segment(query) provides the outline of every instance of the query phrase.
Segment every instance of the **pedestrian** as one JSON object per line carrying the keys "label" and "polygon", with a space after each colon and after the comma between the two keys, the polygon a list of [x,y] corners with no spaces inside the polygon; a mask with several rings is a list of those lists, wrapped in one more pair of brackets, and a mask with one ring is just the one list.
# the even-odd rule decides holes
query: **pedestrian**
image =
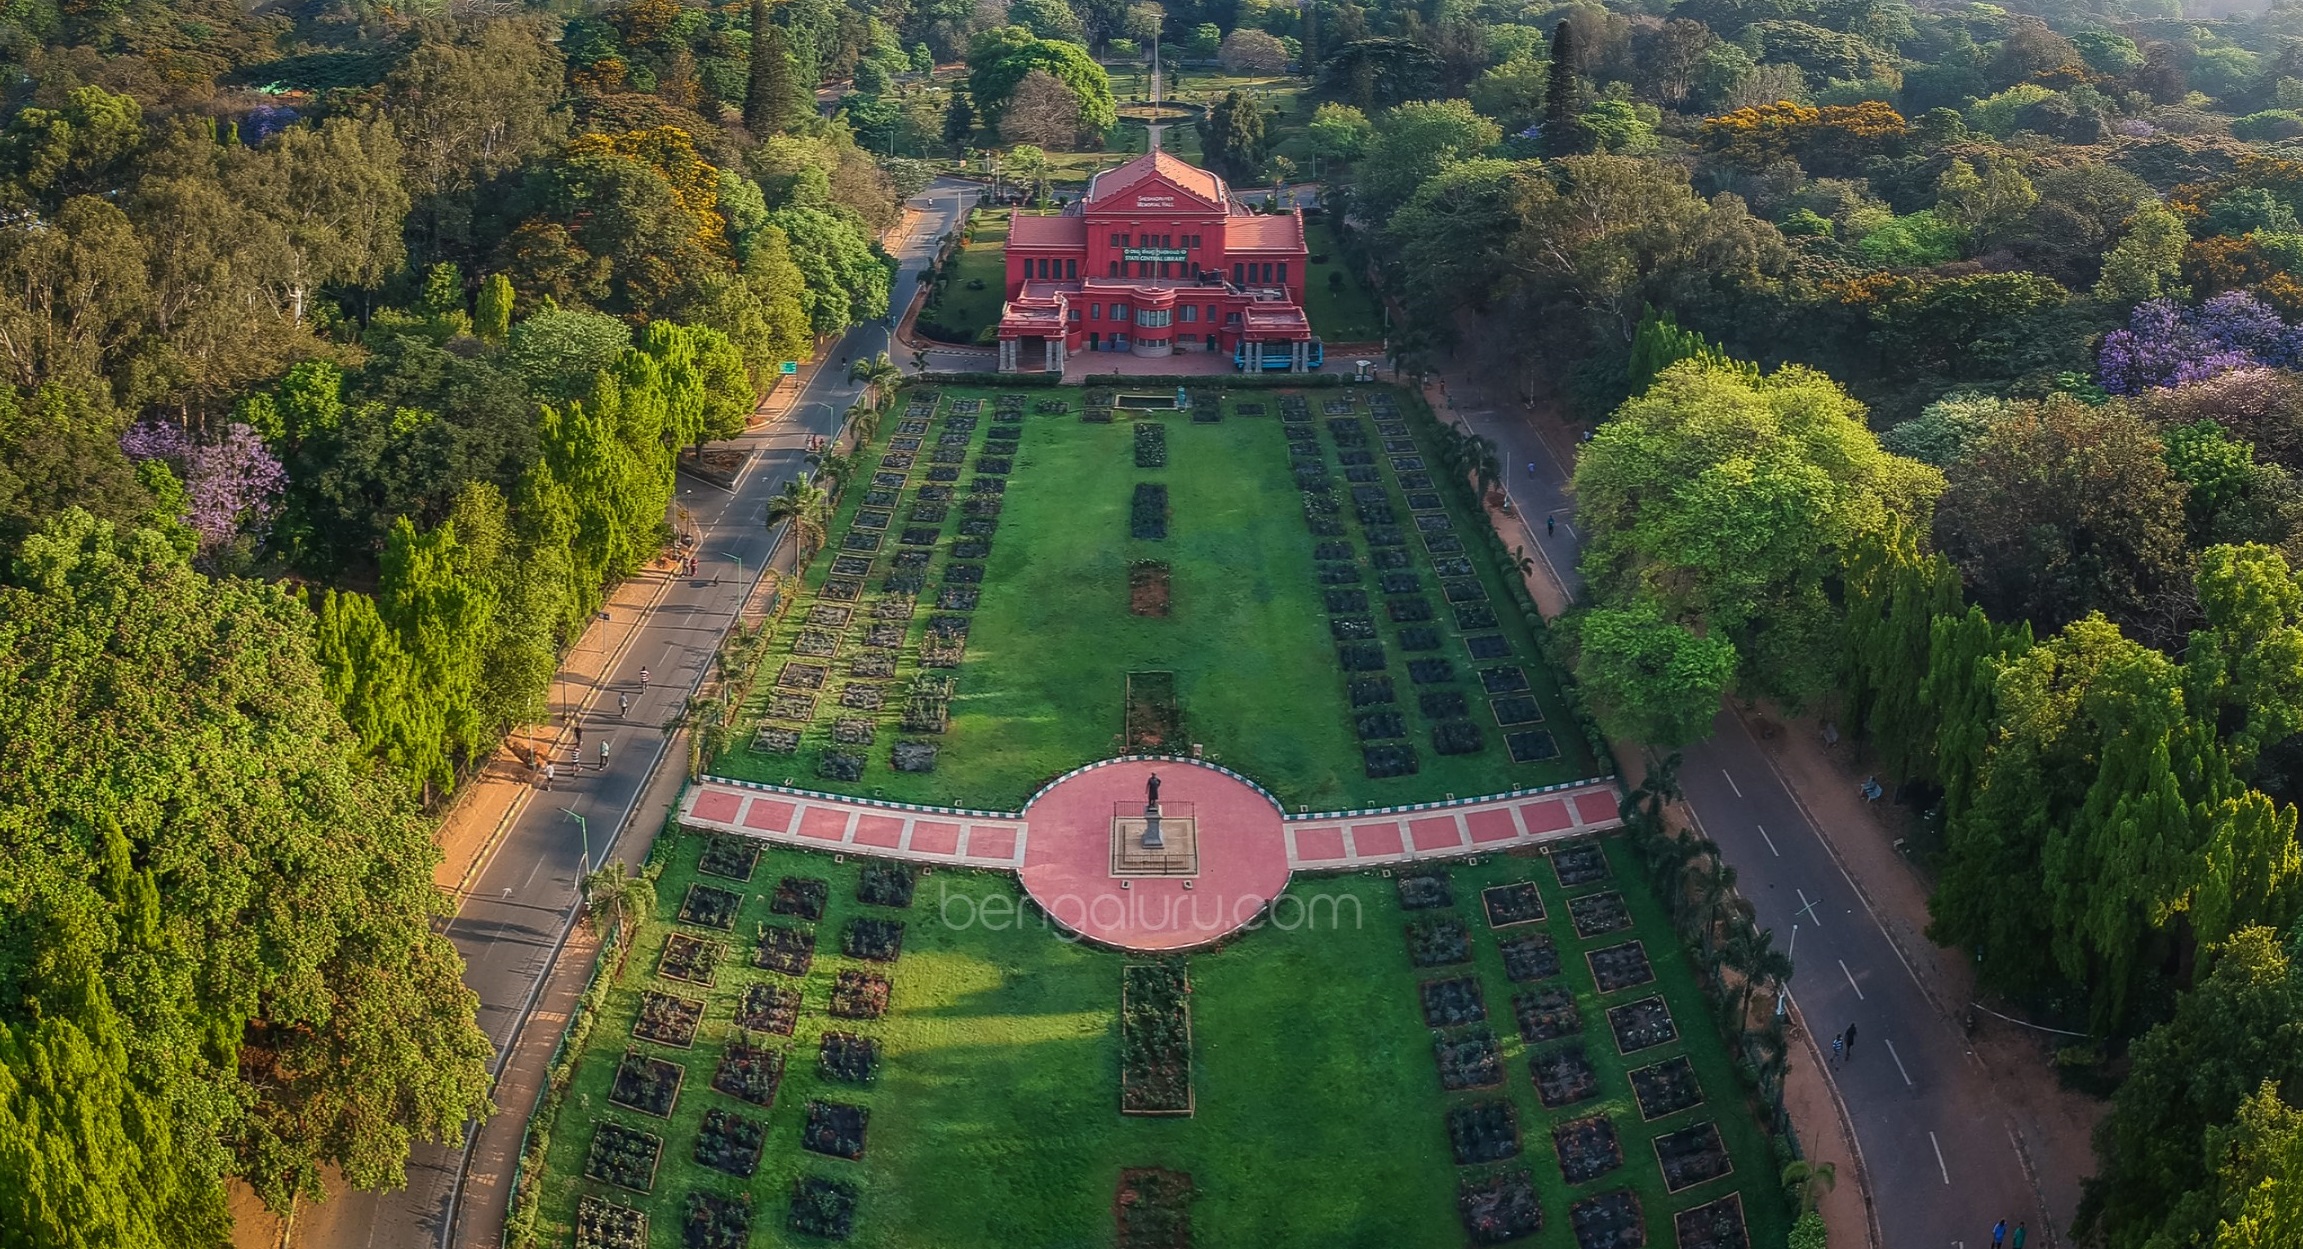
{"label": "pedestrian", "polygon": [[1842,1057],[1844,1050],[1844,1037],[1836,1034],[1832,1040],[1832,1056],[1835,1061]]}
{"label": "pedestrian", "polygon": [[1546,524],[1547,536],[1553,536],[1556,532],[1556,520],[1555,516],[1547,515],[1546,520]]}
{"label": "pedestrian", "polygon": [[551,789],[556,778],[556,766],[547,760],[544,768],[545,788],[548,793]]}
{"label": "pedestrian", "polygon": [[580,722],[574,724],[574,740],[577,750],[577,754],[580,760],[581,749],[583,740],[583,733]]}
{"label": "pedestrian", "polygon": [[1527,475],[1532,479],[1537,476],[1537,464],[1531,460],[1526,466]]}
{"label": "pedestrian", "polygon": [[608,741],[602,740],[599,746],[600,769],[604,771],[608,763],[610,747]]}
{"label": "pedestrian", "polygon": [[2006,1222],[2002,1217],[1994,1226],[1991,1231],[1991,1243],[1992,1249],[2002,1249],[2007,1233],[2007,1226]]}
{"label": "pedestrian", "polygon": [[1846,1051],[1850,1059],[1856,1041],[1857,1033],[1856,1026],[1852,1023],[1847,1027],[1844,1037]]}
{"label": "pedestrian", "polygon": [[619,715],[622,716],[628,713],[629,703],[629,696],[620,692],[618,696],[619,702]]}
{"label": "pedestrian", "polygon": [[649,668],[643,667],[640,671],[639,675],[640,683],[644,686],[648,685],[650,680]]}
{"label": "pedestrian", "polygon": [[2012,1235],[2011,1244],[2011,1249],[2024,1249],[2027,1236],[2027,1226],[2025,1222],[2019,1221]]}

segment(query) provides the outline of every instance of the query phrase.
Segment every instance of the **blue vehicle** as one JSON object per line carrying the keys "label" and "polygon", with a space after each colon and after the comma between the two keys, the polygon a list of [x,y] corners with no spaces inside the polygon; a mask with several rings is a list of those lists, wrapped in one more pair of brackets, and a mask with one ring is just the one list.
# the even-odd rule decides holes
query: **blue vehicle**
{"label": "blue vehicle", "polygon": [[[1261,372],[1289,372],[1291,367],[1290,352],[1267,345],[1261,364]],[[1324,364],[1324,345],[1320,339],[1314,338],[1309,341],[1307,369],[1318,370]],[[1245,372],[1249,366],[1244,342],[1235,348],[1234,363],[1235,371]]]}

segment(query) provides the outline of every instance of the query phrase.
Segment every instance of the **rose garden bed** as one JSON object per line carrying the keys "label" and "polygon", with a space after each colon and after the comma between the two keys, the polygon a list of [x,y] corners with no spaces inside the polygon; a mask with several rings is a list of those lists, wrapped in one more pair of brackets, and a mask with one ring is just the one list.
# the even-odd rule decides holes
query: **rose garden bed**
{"label": "rose garden bed", "polygon": [[1667,1190],[1674,1193],[1731,1174],[1732,1165],[1715,1123],[1705,1121],[1656,1137],[1654,1146],[1664,1177]]}
{"label": "rose garden bed", "polygon": [[1640,1249],[1648,1243],[1638,1195],[1628,1190],[1616,1190],[1582,1199],[1571,1204],[1568,1219],[1578,1249]]}
{"label": "rose garden bed", "polygon": [[714,984],[716,968],[725,949],[724,943],[674,932],[668,936],[657,969],[659,974],[669,978],[706,986]]}
{"label": "rose garden bed", "polygon": [[857,889],[857,900],[863,904],[898,909],[908,908],[912,905],[916,884],[915,872],[908,864],[875,862],[863,866]]}
{"label": "rose garden bed", "polygon": [[755,966],[793,976],[805,976],[811,967],[816,938],[812,930],[780,925],[763,925],[753,961]]}
{"label": "rose garden bed", "polygon": [[707,1110],[694,1147],[694,1159],[700,1165],[742,1178],[750,1178],[758,1168],[766,1136],[765,1123],[716,1107]]}
{"label": "rose garden bed", "polygon": [[1652,1121],[1701,1104],[1704,1099],[1691,1062],[1682,1054],[1629,1072],[1629,1078],[1644,1121]]}
{"label": "rose garden bed", "polygon": [[1531,1073],[1542,1105],[1551,1110],[1595,1097],[1599,1090],[1599,1078],[1581,1043],[1571,1043],[1556,1049],[1535,1055],[1531,1060]]}
{"label": "rose garden bed", "polygon": [[1653,982],[1654,974],[1640,941],[1632,941],[1589,952],[1586,957],[1600,992],[1609,993]]}
{"label": "rose garden bed", "polygon": [[875,918],[856,918],[849,920],[842,934],[842,953],[850,958],[882,963],[895,963],[900,955],[906,926],[900,921]]}
{"label": "rose garden bed", "polygon": [[786,1055],[780,1050],[752,1045],[738,1039],[725,1048],[710,1085],[718,1092],[761,1107],[772,1107],[783,1073]]}
{"label": "rose garden bed", "polygon": [[1129,599],[1131,615],[1151,617],[1167,617],[1170,611],[1170,565],[1162,561],[1138,560],[1129,564]]}
{"label": "rose garden bed", "polygon": [[1544,920],[1546,913],[1540,894],[1532,881],[1488,887],[1480,895],[1491,928],[1500,928]]}
{"label": "rose garden bed", "polygon": [[1622,1166],[1622,1154],[1616,1131],[1610,1119],[1603,1114],[1564,1122],[1554,1127],[1553,1136],[1562,1176],[1571,1185],[1585,1183]]}
{"label": "rose garden bed", "polygon": [[828,1031],[819,1039],[818,1072],[824,1079],[847,1084],[868,1084],[876,1073],[879,1055],[879,1045],[877,1039],[841,1031]]}
{"label": "rose garden bed", "polygon": [[750,1208],[747,1200],[713,1193],[690,1192],[682,1225],[682,1243],[685,1249],[744,1249],[749,1239]]}
{"label": "rose garden bed", "polygon": [[1620,1053],[1628,1054],[1656,1047],[1677,1039],[1676,1026],[1662,997],[1650,997],[1612,1008],[1607,1012],[1610,1028]]}
{"label": "rose garden bed", "polygon": [[1562,965],[1555,943],[1550,935],[1543,933],[1531,933],[1498,942],[1498,949],[1503,960],[1507,978],[1517,984],[1549,979],[1560,974]]}
{"label": "rose garden bed", "polygon": [[1130,535],[1137,540],[1152,541],[1166,540],[1168,525],[1168,494],[1166,485],[1157,483],[1139,483],[1135,486],[1130,511]]}
{"label": "rose garden bed", "polygon": [[1473,1166],[1518,1156],[1521,1146],[1515,1110],[1510,1102],[1501,1100],[1482,1100],[1450,1109],[1446,1117],[1446,1128],[1455,1160],[1459,1166]]}
{"label": "rose garden bed", "polygon": [[1492,1087],[1503,1083],[1504,1071],[1497,1039],[1492,1032],[1482,1029],[1474,1033],[1453,1037],[1434,1035],[1434,1046],[1442,1087],[1450,1091]]}
{"label": "rose garden bed", "polygon": [[1673,1217],[1677,1249],[1749,1249],[1749,1234],[1744,1221],[1741,1194],[1730,1195],[1678,1213]]}
{"label": "rose garden bed", "polygon": [[816,1100],[807,1103],[801,1141],[802,1149],[827,1156],[856,1160],[864,1158],[869,1109],[859,1105]]}
{"label": "rose garden bed", "polygon": [[829,895],[829,883],[819,878],[787,876],[780,878],[771,898],[770,909],[774,914],[795,916],[813,922],[822,918]]}
{"label": "rose garden bed", "polygon": [[1137,1115],[1188,1115],[1192,1112],[1190,984],[1181,961],[1126,964],[1122,975],[1121,1106],[1123,1113]]}
{"label": "rose garden bed", "polygon": [[587,1156],[584,1172],[588,1178],[637,1192],[646,1192],[652,1189],[662,1147],[662,1138],[615,1122],[603,1120],[598,1123]]}
{"label": "rose garden bed", "polygon": [[580,1202],[576,1216],[575,1249],[648,1249],[647,1231],[648,1223],[646,1212],[587,1196]]}
{"label": "rose garden bed", "polygon": [[1524,1041],[1533,1044],[1574,1034],[1581,1031],[1581,1019],[1572,992],[1564,987],[1553,986],[1513,996],[1513,1008],[1516,1023]]}
{"label": "rose garden bed", "polygon": [[686,1069],[678,1064],[628,1049],[616,1071],[609,1095],[611,1103],[658,1118],[669,1118],[676,1104]]}
{"label": "rose garden bed", "polygon": [[803,997],[798,989],[770,983],[756,983],[745,987],[739,999],[735,1014],[737,1026],[747,1030],[788,1036],[794,1032]]}
{"label": "rose garden bed", "polygon": [[705,1002],[653,991],[644,991],[640,996],[640,1006],[631,1031],[635,1039],[681,1049],[691,1048],[705,1007]]}
{"label": "rose garden bed", "polygon": [[692,885],[684,897],[679,917],[682,922],[723,930],[733,930],[742,901],[742,894],[698,883]]}
{"label": "rose garden bed", "polygon": [[1457,1207],[1466,1233],[1475,1245],[1503,1244],[1538,1234],[1542,1226],[1542,1215],[1531,1174],[1522,1167],[1484,1178],[1464,1177],[1459,1184]]}
{"label": "rose garden bed", "polygon": [[1454,906],[1454,902],[1450,880],[1444,871],[1403,872],[1395,878],[1395,887],[1400,907],[1404,910],[1419,910]]}
{"label": "rose garden bed", "polygon": [[1607,879],[1611,873],[1603,850],[1598,843],[1589,840],[1557,844],[1549,853],[1549,861],[1563,888],[1573,888]]}
{"label": "rose garden bed", "polygon": [[762,851],[758,844],[739,838],[715,835],[706,840],[697,869],[703,873],[744,882],[749,881]]}
{"label": "rose garden bed", "polygon": [[1142,421],[1134,425],[1133,451],[1135,468],[1144,469],[1164,468],[1167,464],[1167,450],[1166,427],[1158,422]]}
{"label": "rose garden bed", "polygon": [[1435,1029],[1451,1028],[1483,1022],[1487,1017],[1479,980],[1474,975],[1424,982],[1419,989],[1426,1026]]}
{"label": "rose garden bed", "polygon": [[1573,925],[1579,937],[1588,938],[1632,927],[1632,918],[1620,892],[1606,891],[1569,899],[1568,907]]}
{"label": "rose garden bed", "polygon": [[1412,966],[1421,968],[1438,967],[1467,962],[1470,957],[1469,933],[1459,920],[1447,917],[1438,917],[1409,923],[1406,932]]}
{"label": "rose garden bed", "polygon": [[852,1234],[858,1191],[855,1185],[845,1181],[815,1176],[801,1176],[795,1180],[787,1221],[788,1229],[805,1236],[829,1240],[845,1240]]}
{"label": "rose garden bed", "polygon": [[853,1019],[876,1019],[885,1014],[889,1003],[891,983],[884,977],[861,971],[850,970],[837,973],[826,1010],[834,1017]]}
{"label": "rose garden bed", "polygon": [[1158,753],[1180,750],[1184,743],[1183,720],[1174,672],[1170,671],[1128,672],[1125,677],[1123,732],[1130,751],[1137,753]]}
{"label": "rose garden bed", "polygon": [[1153,1168],[1127,1168],[1122,1170],[1114,1200],[1118,1249],[1189,1249],[1192,1243],[1190,1205],[1196,1193],[1189,1173]]}

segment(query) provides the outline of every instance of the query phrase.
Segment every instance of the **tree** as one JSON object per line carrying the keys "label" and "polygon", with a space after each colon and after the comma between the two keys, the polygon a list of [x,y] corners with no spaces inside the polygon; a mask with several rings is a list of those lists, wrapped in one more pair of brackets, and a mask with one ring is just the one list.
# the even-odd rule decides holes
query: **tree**
{"label": "tree", "polygon": [[1386,36],[1358,38],[1337,46],[1320,67],[1324,87],[1340,99],[1366,111],[1428,97],[1442,68],[1438,55],[1416,40]]}
{"label": "tree", "polygon": [[1252,99],[1237,91],[1231,91],[1205,114],[1198,124],[1203,153],[1209,166],[1239,181],[1246,181],[1258,176],[1265,156],[1265,120],[1261,109]]}
{"label": "tree", "polygon": [[964,90],[954,89],[950,94],[950,101],[944,114],[942,134],[945,143],[956,150],[965,148],[975,126],[976,118],[972,107]]}
{"label": "tree", "polygon": [[1385,220],[1428,178],[1454,162],[1484,157],[1501,139],[1501,130],[1492,122],[1474,113],[1465,100],[1408,102],[1377,117],[1365,154],[1355,166],[1355,194],[1374,219]]}
{"label": "tree", "polygon": [[1549,69],[1546,63],[1533,57],[1518,57],[1489,68],[1468,87],[1468,96],[1474,109],[1481,114],[1495,119],[1507,133],[1520,134],[1543,120]]}
{"label": "tree", "polygon": [[1116,124],[1117,114],[1106,73],[1079,45],[1038,38],[1019,25],[980,33],[970,46],[968,92],[974,108],[995,125],[1003,126],[1011,98],[1028,73],[1043,70],[1071,90],[1079,99],[1079,131],[1096,142]]}
{"label": "tree", "polygon": [[1395,284],[1417,321],[1451,331],[1458,309],[1489,307],[1505,276],[1497,271],[1496,258],[1505,252],[1518,225],[1516,201],[1526,170],[1511,161],[1480,159],[1454,162],[1424,181],[1392,217],[1384,233],[1393,248]]}
{"label": "tree", "polygon": [[769,0],[753,0],[752,15],[753,50],[748,76],[744,110],[745,127],[760,138],[783,133],[799,124],[812,110],[799,80],[788,33],[772,20]]}
{"label": "tree", "polygon": [[[856,360],[850,368],[849,380],[863,383],[863,395],[874,410],[882,410],[893,402],[897,388],[902,382],[902,371],[884,350],[875,357]],[[868,436],[858,440],[864,443],[870,441]]]}
{"label": "tree", "polygon": [[1821,374],[1790,365],[1768,376],[1685,361],[1666,370],[1645,393],[1626,402],[1585,447],[1575,471],[1576,496],[1589,540],[1581,565],[1603,605],[1650,599],[1664,616],[1733,646],[1748,687],[1795,698],[1819,696],[1834,675],[1827,657],[1837,625],[1825,582],[1838,576],[1838,551],[1865,533],[1925,522],[1943,483],[1936,470],[1883,453],[1863,422],[1862,407]]}
{"label": "tree", "polygon": [[100,198],[78,195],[47,219],[23,219],[0,226],[0,359],[5,359],[7,379],[27,394],[50,382],[81,388],[125,375],[150,309],[144,242],[125,212]]}
{"label": "tree", "polygon": [[1346,162],[1357,160],[1365,151],[1373,133],[1373,127],[1365,113],[1352,105],[1332,103],[1319,104],[1306,132],[1317,153],[1331,160]]}
{"label": "tree", "polygon": [[566,130],[564,65],[559,52],[536,25],[497,19],[454,26],[452,40],[431,36],[416,44],[384,83],[384,111],[399,138],[407,185],[415,205],[409,233],[428,254],[469,247],[478,188],[559,142]]}
{"label": "tree", "polygon": [[231,179],[236,189],[280,227],[285,247],[281,285],[291,322],[302,324],[319,289],[324,286],[379,287],[405,260],[403,224],[412,203],[401,171],[406,156],[388,121],[334,117],[314,127],[292,126],[261,148]]}
{"label": "tree", "polygon": [[1000,119],[1001,136],[1013,143],[1065,149],[1077,142],[1081,125],[1080,96],[1063,82],[1043,69],[1033,68],[1019,80]]}
{"label": "tree", "polygon": [[1992,240],[2027,214],[2038,201],[2038,193],[2029,180],[2011,160],[1986,160],[1981,174],[1964,160],[1954,159],[1938,180],[1936,214],[1967,230],[1978,247]]}
{"label": "tree", "polygon": [[613,860],[584,877],[582,882],[587,918],[597,933],[614,933],[619,940],[626,938],[629,929],[653,913],[656,907],[654,880],[649,875],[629,873],[623,861]]}
{"label": "tree", "polygon": [[1084,44],[1086,40],[1084,26],[1080,18],[1064,0],[1016,0],[1007,10],[1007,21],[1029,30],[1034,36],[1044,39]]}
{"label": "tree", "polygon": [[502,343],[508,334],[515,303],[515,293],[510,280],[501,273],[492,274],[483,282],[477,298],[473,332],[485,342]]}
{"label": "tree", "polygon": [[143,145],[142,110],[134,98],[91,85],[70,88],[61,108],[27,107],[20,110],[0,134],[0,185],[14,207],[38,206],[52,208],[75,194],[106,194],[117,190],[123,163]]}
{"label": "tree", "polygon": [[1699,635],[1680,622],[1667,618],[1660,603],[1643,597],[1622,608],[1594,608],[1582,614],[1573,625],[1577,644],[1576,675],[1607,733],[1665,749],[1708,737],[1722,697],[1735,675],[1735,647],[1725,639]]}
{"label": "tree", "polygon": [[1584,139],[1581,133],[1577,80],[1580,69],[1578,45],[1574,28],[1570,20],[1562,19],[1555,26],[1547,75],[1544,114],[1544,133],[1547,152],[1555,157],[1584,151]]}
{"label": "tree", "polygon": [[1286,72],[1289,61],[1287,50],[1278,38],[1265,31],[1242,26],[1223,39],[1217,58],[1225,73],[1237,75],[1275,75]]}
{"label": "tree", "polygon": [[2128,221],[2125,235],[2103,258],[2101,276],[2094,290],[2095,297],[2106,302],[2132,304],[2163,297],[2180,298],[2189,293],[2179,286],[2182,256],[2189,241],[2182,219],[2164,205],[2153,201],[2137,209]]}
{"label": "tree", "polygon": [[769,500],[766,516],[769,528],[788,524],[795,539],[803,568],[821,545],[829,512],[829,497],[824,489],[803,478],[785,483],[783,490]]}

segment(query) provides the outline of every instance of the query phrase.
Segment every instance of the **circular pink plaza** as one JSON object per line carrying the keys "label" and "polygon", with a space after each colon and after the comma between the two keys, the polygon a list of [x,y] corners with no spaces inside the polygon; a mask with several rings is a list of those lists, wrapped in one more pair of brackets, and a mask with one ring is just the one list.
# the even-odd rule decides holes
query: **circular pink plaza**
{"label": "circular pink plaza", "polygon": [[[1129,950],[1170,951],[1205,945],[1255,922],[1288,885],[1289,863],[1282,812],[1266,793],[1224,770],[1185,760],[1136,760],[1095,767],[1065,778],[1038,795],[1024,813],[1028,831],[1020,874],[1025,891],[1057,924],[1089,940]],[[1147,781],[1156,772],[1160,778],[1161,848],[1145,848]]]}

